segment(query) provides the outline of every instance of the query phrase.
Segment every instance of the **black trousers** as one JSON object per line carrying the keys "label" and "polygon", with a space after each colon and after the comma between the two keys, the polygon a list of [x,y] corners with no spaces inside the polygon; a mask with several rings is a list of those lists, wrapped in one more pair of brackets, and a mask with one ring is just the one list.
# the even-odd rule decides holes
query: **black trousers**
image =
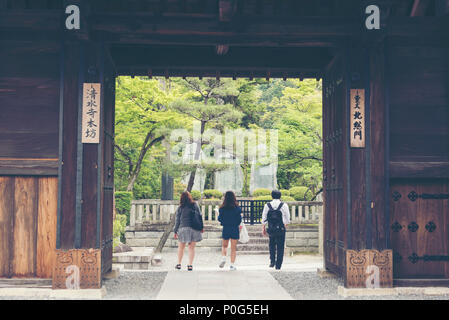
{"label": "black trousers", "polygon": [[284,253],[285,237],[286,234],[285,231],[278,235],[269,236],[269,244],[270,258],[271,264],[275,265],[277,269],[280,269],[282,265]]}

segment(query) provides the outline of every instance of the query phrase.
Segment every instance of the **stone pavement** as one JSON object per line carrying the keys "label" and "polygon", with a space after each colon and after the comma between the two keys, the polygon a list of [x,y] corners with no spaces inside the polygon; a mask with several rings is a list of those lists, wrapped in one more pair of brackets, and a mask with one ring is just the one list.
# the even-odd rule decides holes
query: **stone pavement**
{"label": "stone pavement", "polygon": [[237,255],[236,263],[237,271],[229,271],[229,258],[224,268],[220,269],[218,265],[221,256],[221,252],[210,252],[198,250],[194,262],[194,271],[190,272],[186,270],[187,255],[184,256],[182,270],[174,270],[174,266],[177,262],[175,252],[166,252],[163,256],[163,265],[159,267],[150,267],[150,270],[159,271],[164,270],[169,271],[156,299],[165,300],[219,300],[288,300],[293,299],[270,273],[288,271],[304,272],[315,271],[322,266],[322,256],[316,255],[285,256],[282,271],[275,271],[268,267],[269,261],[268,255]]}
{"label": "stone pavement", "polygon": [[[323,257],[317,254],[302,254],[291,256],[285,255],[283,264],[282,271],[312,272],[316,272],[318,268],[323,268]],[[207,248],[197,248],[193,265],[195,271],[212,271],[219,270],[218,266],[221,256],[221,252],[216,250],[211,250]],[[255,255],[242,255],[237,252],[236,265],[239,271],[268,271],[269,258],[268,254],[264,255],[259,254]],[[177,254],[176,250],[164,250],[162,254],[163,265],[159,266],[145,266],[145,271],[173,271],[174,267],[177,263]],[[148,257],[148,261],[152,254],[152,248],[134,248],[135,252],[115,254],[113,256],[131,256],[135,255]],[[186,267],[188,260],[188,252],[186,248],[182,264],[182,269],[186,271]],[[229,257],[224,269],[228,271],[229,265]],[[115,264],[115,267],[120,267],[120,264]]]}
{"label": "stone pavement", "polygon": [[268,271],[241,271],[243,270],[230,271],[227,269],[212,271],[170,271],[167,276],[156,299],[161,300],[291,300],[292,298],[278,282],[271,275]]}

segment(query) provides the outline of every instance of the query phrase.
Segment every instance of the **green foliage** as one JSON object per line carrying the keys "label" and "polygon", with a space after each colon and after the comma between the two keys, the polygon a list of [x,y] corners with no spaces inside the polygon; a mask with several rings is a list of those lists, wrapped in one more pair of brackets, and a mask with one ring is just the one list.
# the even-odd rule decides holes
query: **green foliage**
{"label": "green foliage", "polygon": [[114,248],[120,243],[118,242],[123,242],[125,241],[124,236],[127,223],[127,216],[122,214],[117,214],[115,219],[113,222],[113,246]]}
{"label": "green foliage", "polygon": [[196,200],[200,200],[201,198],[201,192],[197,190],[192,190],[191,193],[193,199]]}
{"label": "green foliage", "polygon": [[311,196],[312,196],[307,187],[301,186],[297,187],[294,187],[289,190],[290,192],[290,196],[294,198],[297,201],[305,201],[310,200]]}
{"label": "green foliage", "polygon": [[272,200],[272,199],[271,195],[263,195],[255,197],[254,196],[253,200]]}
{"label": "green foliage", "polygon": [[[159,198],[161,194],[161,173],[168,172],[179,182],[174,184],[174,199],[179,199],[180,194],[188,187],[179,183],[181,175],[191,171],[197,167],[198,163],[174,165],[167,159],[167,145],[162,139],[170,135],[172,129],[181,128],[191,132],[194,121],[203,121],[205,130],[214,129],[222,133],[228,129],[277,129],[279,138],[277,183],[283,197],[290,196],[297,198],[312,198],[322,187],[322,103],[321,82],[311,79],[300,81],[295,79],[284,81],[278,78],[271,81],[239,79],[238,80],[207,78],[200,80],[196,78],[174,78],[170,79],[141,77],[118,77],[117,82],[116,98],[115,157],[115,190],[131,190],[134,199]],[[251,162],[245,159],[240,163],[243,171],[243,195],[248,196],[251,171]],[[214,171],[224,169],[216,165],[207,164],[202,167],[207,171],[206,189],[213,188]],[[300,186],[310,190],[306,195],[299,193],[295,195],[289,193],[289,189]],[[270,192],[254,193],[255,197],[272,194]],[[206,144],[202,146],[204,153],[210,145]],[[221,198],[221,194],[210,195],[215,198]]]}
{"label": "green foliage", "polygon": [[115,192],[115,205],[117,213],[126,217],[126,224],[129,225],[130,210],[131,206],[131,201],[133,200],[133,196],[132,192],[128,192],[119,191]]}
{"label": "green foliage", "polygon": [[205,189],[203,193],[206,199],[221,199],[223,195],[219,190],[211,189],[207,189],[206,191]]}
{"label": "green foliage", "polygon": [[187,186],[186,185],[181,183],[182,182],[175,182],[174,185],[174,194],[173,192],[174,198],[175,200],[179,200],[181,196],[181,194],[185,191]]}
{"label": "green foliage", "polygon": [[[272,200],[272,199],[271,195],[265,195],[263,196],[259,196],[254,198],[254,200]],[[281,199],[283,201],[295,201],[295,199],[289,196],[282,196]]]}
{"label": "green foliage", "polygon": [[264,188],[254,189],[252,196],[253,194],[253,197],[266,196],[270,196],[271,198],[271,190]]}

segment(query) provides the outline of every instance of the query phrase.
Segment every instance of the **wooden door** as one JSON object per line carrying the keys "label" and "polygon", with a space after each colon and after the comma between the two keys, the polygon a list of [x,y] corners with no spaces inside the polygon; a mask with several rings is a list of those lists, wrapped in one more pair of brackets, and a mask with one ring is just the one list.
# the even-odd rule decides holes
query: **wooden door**
{"label": "wooden door", "polygon": [[344,69],[344,60],[340,57],[336,57],[328,67],[323,82],[323,179],[324,201],[325,212],[324,217],[324,251],[326,268],[337,273],[341,273],[344,265],[345,233],[344,195],[345,168],[346,136],[345,132],[346,98],[346,85]]}
{"label": "wooden door", "polygon": [[401,279],[449,278],[449,183],[449,179],[414,179],[402,179],[392,181],[390,198],[391,206],[391,241],[394,257],[394,278]]}
{"label": "wooden door", "polygon": [[58,181],[56,177],[26,177],[0,176],[0,278],[23,277],[51,278],[55,247],[56,246],[57,190]]}

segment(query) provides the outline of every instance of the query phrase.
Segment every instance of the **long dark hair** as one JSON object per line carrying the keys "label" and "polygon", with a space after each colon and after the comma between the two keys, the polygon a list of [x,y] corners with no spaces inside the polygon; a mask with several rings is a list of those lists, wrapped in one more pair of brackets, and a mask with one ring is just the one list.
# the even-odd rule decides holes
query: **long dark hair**
{"label": "long dark hair", "polygon": [[238,203],[235,195],[233,191],[227,191],[225,194],[223,202],[220,208],[233,208],[238,207]]}
{"label": "long dark hair", "polygon": [[188,206],[192,206],[194,203],[194,201],[190,193],[191,192],[186,191],[182,193],[180,199],[180,206],[183,207]]}

